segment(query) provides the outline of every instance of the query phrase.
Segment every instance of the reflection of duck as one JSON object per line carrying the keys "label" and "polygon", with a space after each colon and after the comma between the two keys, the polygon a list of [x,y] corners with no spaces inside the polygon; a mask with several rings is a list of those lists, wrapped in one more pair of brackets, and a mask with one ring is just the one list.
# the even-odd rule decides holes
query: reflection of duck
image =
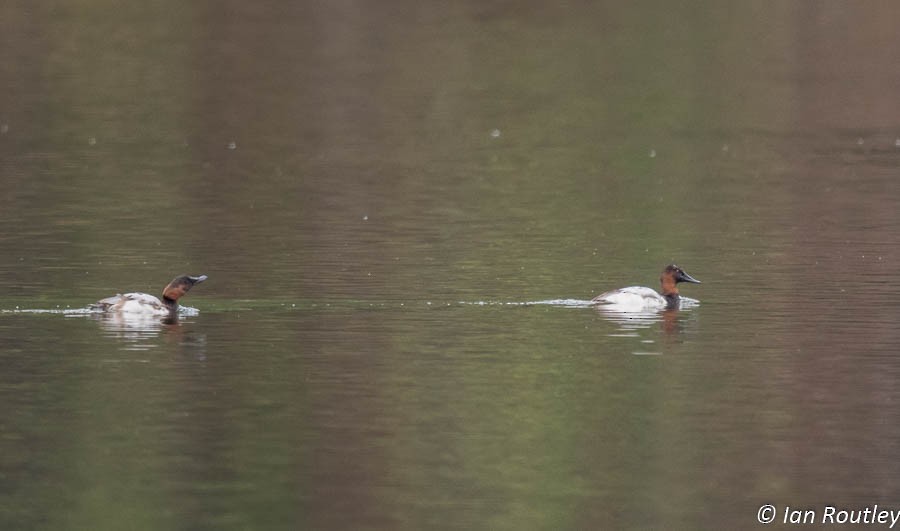
{"label": "reflection of duck", "polygon": [[93,312],[84,314],[98,323],[105,336],[120,341],[119,349],[131,351],[146,351],[163,345],[176,346],[187,355],[198,360],[205,360],[206,344],[205,334],[198,333],[190,327],[184,327],[178,314],[163,316],[141,313],[113,312]]}
{"label": "reflection of duck", "polygon": [[603,293],[593,298],[591,302],[595,304],[603,304],[621,311],[642,311],[660,309],[676,309],[681,307],[686,303],[698,303],[695,299],[681,298],[676,285],[681,282],[701,283],[673,264],[667,266],[663,271],[660,277],[662,295],[647,287],[631,286]]}
{"label": "reflection of duck", "polygon": [[117,295],[103,299],[90,306],[91,309],[111,313],[122,313],[165,316],[176,316],[179,308],[177,301],[184,295],[196,284],[204,281],[209,277],[205,275],[195,276],[182,275],[175,278],[164,288],[162,300],[149,294],[136,292]]}
{"label": "reflection of duck", "polygon": [[91,319],[99,323],[106,336],[115,338],[126,342],[125,348],[129,350],[146,350],[156,345],[154,341],[164,327],[177,324],[179,320],[177,316],[170,316],[162,317],[152,314],[117,312],[107,312],[90,314]]}

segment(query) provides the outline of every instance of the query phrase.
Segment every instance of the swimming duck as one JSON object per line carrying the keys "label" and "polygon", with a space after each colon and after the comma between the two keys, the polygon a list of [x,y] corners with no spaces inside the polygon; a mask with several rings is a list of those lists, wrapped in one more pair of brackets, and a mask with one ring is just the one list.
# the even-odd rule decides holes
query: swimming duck
{"label": "swimming duck", "polygon": [[148,315],[171,316],[178,314],[178,300],[190,290],[194,285],[204,281],[209,277],[205,275],[195,276],[181,275],[172,280],[164,289],[162,300],[149,294],[137,292],[117,295],[103,299],[90,306],[91,309],[107,312],[137,313]]}
{"label": "swimming duck", "polygon": [[591,302],[595,304],[613,305],[617,307],[640,309],[679,309],[684,301],[697,302],[692,299],[682,298],[677,288],[679,282],[702,283],[686,273],[677,265],[671,264],[664,269],[660,277],[662,295],[647,287],[631,286],[603,293],[593,298]]}

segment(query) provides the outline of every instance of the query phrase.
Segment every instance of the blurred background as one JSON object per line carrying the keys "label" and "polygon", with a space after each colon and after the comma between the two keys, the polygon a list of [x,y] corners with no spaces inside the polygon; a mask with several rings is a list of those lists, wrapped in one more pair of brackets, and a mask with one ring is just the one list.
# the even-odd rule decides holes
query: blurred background
{"label": "blurred background", "polygon": [[[7,529],[450,529],[745,528],[755,526],[758,505],[889,504],[900,494],[898,352],[900,229],[900,5],[835,2],[487,2],[221,1],[129,3],[91,0],[32,2],[13,0],[0,4],[0,454],[0,527]],[[637,319],[536,301],[590,298],[604,290],[635,284],[657,288],[659,271],[673,261],[704,283],[683,288],[701,306]],[[154,293],[179,273],[210,275],[182,301],[200,313],[174,325],[121,322],[60,313],[122,291]]]}

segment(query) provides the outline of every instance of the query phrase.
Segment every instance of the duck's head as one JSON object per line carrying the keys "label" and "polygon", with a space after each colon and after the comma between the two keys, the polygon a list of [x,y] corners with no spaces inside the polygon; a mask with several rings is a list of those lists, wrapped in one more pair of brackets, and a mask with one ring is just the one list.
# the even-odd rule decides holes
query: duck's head
{"label": "duck's head", "polygon": [[205,281],[208,277],[205,275],[193,276],[185,275],[181,275],[172,280],[163,290],[163,297],[174,302],[187,293],[194,285]]}
{"label": "duck's head", "polygon": [[684,282],[701,284],[700,281],[692,277],[675,264],[670,264],[665,268],[661,274],[660,279],[663,295],[678,295],[677,283]]}

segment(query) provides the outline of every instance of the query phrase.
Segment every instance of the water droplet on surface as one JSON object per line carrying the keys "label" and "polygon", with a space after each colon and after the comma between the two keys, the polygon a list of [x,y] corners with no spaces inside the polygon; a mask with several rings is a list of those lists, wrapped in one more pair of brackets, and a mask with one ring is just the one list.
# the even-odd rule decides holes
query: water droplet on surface
{"label": "water droplet on surface", "polygon": [[864,139],[860,137],[859,139],[858,137],[857,144],[859,145],[863,145],[864,143]]}
{"label": "water droplet on surface", "polygon": [[363,221],[367,221],[368,220],[368,216],[366,215],[364,215],[362,219]]}
{"label": "water droplet on surface", "polygon": [[97,144],[97,139],[94,137],[89,137],[88,140],[88,144],[92,146]]}
{"label": "water droplet on surface", "polygon": [[231,150],[235,150],[237,146],[235,141],[228,142],[227,149]]}
{"label": "water droplet on surface", "polygon": [[493,138],[499,138],[501,135],[502,134],[500,130],[498,129],[494,129],[490,132],[490,136]]}
{"label": "water droplet on surface", "polygon": [[653,149],[651,149],[649,153],[649,157],[651,158],[655,158],[656,156],[656,151]]}

